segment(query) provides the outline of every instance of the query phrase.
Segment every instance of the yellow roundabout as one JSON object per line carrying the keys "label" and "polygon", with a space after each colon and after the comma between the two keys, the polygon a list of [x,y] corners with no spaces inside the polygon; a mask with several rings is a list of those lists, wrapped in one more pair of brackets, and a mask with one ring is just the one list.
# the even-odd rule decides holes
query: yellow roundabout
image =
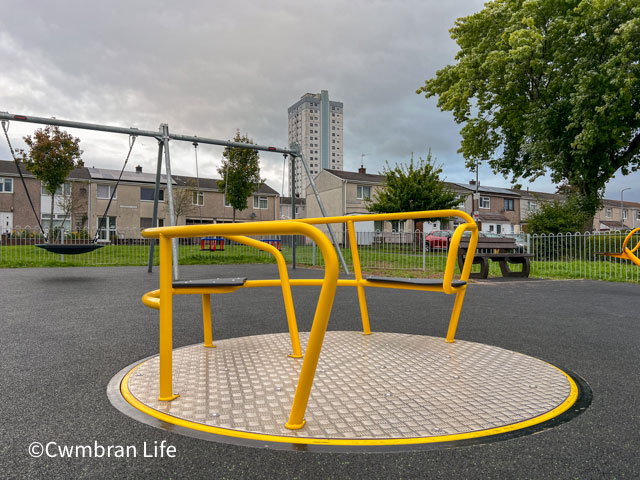
{"label": "yellow roundabout", "polygon": [[[215,349],[199,344],[173,350],[173,388],[178,397],[169,402],[159,400],[159,369],[158,356],[144,360],[128,370],[119,383],[121,395],[132,407],[146,416],[221,440],[241,439],[251,443],[326,446],[403,446],[453,443],[523,431],[557,418],[572,408],[579,397],[579,387],[570,375],[550,364],[535,358],[489,345],[463,341],[448,343],[437,337],[378,332],[368,336],[358,332],[328,331],[324,343],[302,428],[294,431],[285,427],[303,360],[288,356],[291,347],[289,335],[284,333],[235,338],[217,341]],[[309,333],[300,333],[301,342],[305,347]]]}

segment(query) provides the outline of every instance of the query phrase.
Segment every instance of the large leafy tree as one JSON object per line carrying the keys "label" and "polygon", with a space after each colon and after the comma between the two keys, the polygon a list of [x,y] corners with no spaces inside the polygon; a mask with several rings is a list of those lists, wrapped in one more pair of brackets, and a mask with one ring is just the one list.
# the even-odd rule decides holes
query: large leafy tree
{"label": "large leafy tree", "polygon": [[496,0],[487,3],[481,12],[457,20],[450,32],[460,47],[455,64],[446,66],[416,92],[430,97],[437,96],[440,109],[453,112],[456,122],[463,124],[460,150],[470,168],[480,161],[487,160],[495,172],[508,176],[534,179],[549,172],[554,183],[566,183],[577,191],[580,208],[592,217],[599,208],[605,184],[618,171],[626,175],[640,167],[640,22],[640,1],[632,0]]}
{"label": "large leafy tree", "polygon": [[[218,169],[218,173],[222,176],[222,180],[218,181],[218,188],[225,191],[225,195],[226,201],[233,207],[233,221],[235,224],[236,211],[240,211],[244,210],[248,207],[247,200],[264,182],[260,177],[259,156],[258,151],[247,148],[232,147],[224,149],[222,165]],[[254,144],[253,140],[245,135],[241,135],[238,129],[232,142],[241,143]]]}
{"label": "large leafy tree", "polygon": [[456,193],[450,190],[440,178],[442,168],[436,165],[429,150],[426,160],[420,158],[416,165],[412,156],[409,164],[397,164],[392,168],[387,161],[382,173],[385,178],[385,186],[374,194],[373,200],[368,203],[368,210],[377,213],[389,213],[447,209],[452,208],[458,204],[460,199]]}
{"label": "large leafy tree", "polygon": [[28,153],[21,149],[18,155],[26,162],[28,170],[41,181],[45,191],[51,196],[51,204],[48,241],[52,242],[54,237],[53,230],[55,195],[64,183],[71,171],[77,166],[83,166],[81,158],[82,151],[79,147],[80,139],[74,137],[67,132],[61,130],[56,126],[48,126],[34,132],[33,136],[25,136],[24,140],[29,149]]}

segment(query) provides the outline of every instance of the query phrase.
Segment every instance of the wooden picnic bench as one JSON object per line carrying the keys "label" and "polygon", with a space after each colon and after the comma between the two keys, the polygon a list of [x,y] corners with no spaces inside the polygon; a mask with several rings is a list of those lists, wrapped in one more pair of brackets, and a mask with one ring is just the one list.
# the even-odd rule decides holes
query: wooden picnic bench
{"label": "wooden picnic bench", "polygon": [[[480,237],[476,249],[473,264],[480,264],[480,273],[470,273],[470,278],[488,278],[489,268],[489,260],[499,263],[501,272],[504,277],[528,277],[530,273],[530,259],[534,255],[517,251],[519,250],[514,238],[498,237],[494,238],[490,237]],[[462,269],[469,245],[469,239],[463,238],[460,243],[458,254],[458,266]],[[508,264],[518,264],[522,265],[522,271],[512,271]]]}

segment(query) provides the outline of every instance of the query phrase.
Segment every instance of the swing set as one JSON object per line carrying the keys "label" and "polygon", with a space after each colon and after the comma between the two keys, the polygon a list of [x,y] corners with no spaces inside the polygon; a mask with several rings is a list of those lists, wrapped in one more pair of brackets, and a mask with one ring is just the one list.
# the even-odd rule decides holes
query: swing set
{"label": "swing set", "polygon": [[[169,219],[170,226],[175,226],[170,153],[169,148],[170,140],[192,143],[196,152],[196,171],[197,167],[197,148],[199,144],[206,144],[278,153],[283,154],[285,159],[290,158],[292,177],[295,171],[295,163],[297,159],[302,163],[320,207],[323,216],[327,216],[325,209],[306,161],[298,144],[293,144],[288,148],[284,148],[220,140],[196,136],[192,136],[170,133],[168,124],[161,124],[158,131],[127,128],[50,118],[12,114],[7,112],[0,112],[0,118],[10,150],[19,172],[32,209],[44,236],[47,236],[28,192],[8,135],[8,126],[10,121],[14,121],[49,125],[130,135],[129,150],[116,185],[103,215],[92,243],[72,245],[46,243],[36,245],[53,253],[66,254],[78,254],[87,253],[102,247],[97,241],[100,232],[104,225],[108,211],[137,137],[150,137],[158,140],[158,153],[152,223],[152,227],[158,227],[158,202],[161,179],[162,162],[164,157],[167,184]],[[348,268],[340,250],[332,229],[328,225],[329,235],[339,257],[344,270],[348,273]],[[179,278],[177,241],[172,242],[174,260],[173,273],[175,279]],[[154,244],[152,244],[149,252],[148,271],[152,273],[154,250]],[[293,246],[293,268],[295,268],[295,240]],[[292,198],[295,198],[295,182],[292,181]],[[292,210],[292,219],[295,219],[295,209]]]}
{"label": "swing set", "polygon": [[[136,135],[130,135],[129,146],[129,150],[115,186],[112,192],[106,208],[100,220],[94,237],[90,243],[82,244],[57,244],[51,243],[37,244],[34,246],[56,254],[61,254],[72,255],[88,253],[103,247],[105,245],[97,243],[99,235],[104,226],[108,212],[129,159],[136,140]],[[17,169],[28,200],[42,234],[47,241],[54,232],[46,232],[41,224],[40,219],[36,211],[28,189],[20,166],[16,156],[8,134],[9,124],[7,120],[3,119],[1,123],[12,157]]]}

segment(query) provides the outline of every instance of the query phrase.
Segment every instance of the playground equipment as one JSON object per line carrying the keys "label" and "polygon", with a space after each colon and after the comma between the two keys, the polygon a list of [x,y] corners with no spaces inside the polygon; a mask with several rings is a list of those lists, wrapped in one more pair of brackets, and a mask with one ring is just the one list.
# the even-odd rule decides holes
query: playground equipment
{"label": "playground equipment", "polygon": [[[143,295],[142,303],[159,311],[159,355],[128,367],[112,380],[111,389],[116,388],[128,407],[153,419],[216,436],[273,444],[372,447],[428,444],[476,439],[538,426],[569,411],[578,399],[580,388],[570,375],[544,362],[495,347],[454,340],[474,255],[468,255],[458,279],[453,279],[458,250],[464,231],[471,231],[469,250],[472,254],[478,239],[477,225],[468,214],[454,210],[335,217],[236,224],[200,225],[146,229],[143,236],[160,240],[159,288]],[[354,222],[387,220],[457,217],[464,221],[453,234],[443,277],[429,280],[362,276]],[[277,262],[279,279],[254,279],[241,278],[177,281],[171,277],[172,238],[222,237],[272,253]],[[371,288],[439,292],[455,296],[445,339],[372,331],[365,293]],[[233,338],[214,342],[211,321],[211,296],[262,287],[281,287],[288,333]],[[304,235],[314,241],[324,258],[324,278],[289,278],[282,254],[272,245],[246,235]],[[202,301],[204,343],[173,350],[173,295],[201,295]],[[326,331],[337,287],[356,287],[362,327],[360,332]],[[310,333],[298,331],[290,287],[321,286]],[[338,259],[332,244],[319,228],[334,223],[346,224],[355,278],[339,278]]]}
{"label": "playground equipment", "polygon": [[630,241],[632,237],[635,233],[640,232],[640,227],[634,229],[628,233],[623,242],[621,252],[598,252],[597,255],[609,256],[614,258],[618,258],[627,260],[632,261],[635,265],[640,266],[640,260],[635,252],[639,250],[640,244],[640,239],[633,249],[629,249],[627,245]]}
{"label": "playground equipment", "polygon": [[[109,201],[100,220],[94,237],[91,243],[85,244],[55,244],[51,243],[37,244],[35,246],[53,253],[70,255],[87,253],[105,246],[97,243],[100,232],[104,226],[108,212],[129,159],[136,140],[136,135],[130,135],[129,145],[129,149],[115,186],[112,191]],[[12,145],[8,135],[8,128],[9,122],[4,119],[1,122],[4,133],[13,159],[20,176],[23,187],[30,205],[43,236],[47,237],[46,233],[40,221],[24,179],[21,168],[18,162]]]}
{"label": "playground equipment", "polygon": [[[304,167],[323,215],[326,216],[326,211],[316,188],[308,166],[297,144],[292,144],[290,148],[284,148],[220,140],[195,136],[190,136],[170,133],[168,124],[161,124],[158,131],[143,130],[135,128],[127,128],[50,118],[12,114],[0,111],[0,119],[4,128],[6,121],[14,121],[67,127],[121,134],[126,134],[134,137],[152,137],[158,141],[158,153],[152,225],[158,226],[158,203],[161,178],[162,162],[164,156],[167,184],[169,222],[172,227],[175,223],[169,143],[171,140],[189,142],[193,144],[197,154],[197,144],[206,144],[222,146],[230,148],[239,148],[280,153],[291,159],[291,165],[292,177],[295,171],[294,165],[296,160],[300,160]],[[345,271],[349,271],[330,226],[328,226],[328,232]],[[179,279],[178,258],[178,248],[177,243],[173,241],[172,246],[174,253],[173,275],[175,279]],[[152,272],[154,253],[154,246],[152,245],[149,252],[148,271]],[[295,182],[292,182],[292,198],[295,198]],[[293,247],[293,264],[295,269],[295,241]],[[295,219],[295,207],[292,213]],[[6,128],[5,133],[9,142]],[[100,248],[97,244],[94,248]]]}

